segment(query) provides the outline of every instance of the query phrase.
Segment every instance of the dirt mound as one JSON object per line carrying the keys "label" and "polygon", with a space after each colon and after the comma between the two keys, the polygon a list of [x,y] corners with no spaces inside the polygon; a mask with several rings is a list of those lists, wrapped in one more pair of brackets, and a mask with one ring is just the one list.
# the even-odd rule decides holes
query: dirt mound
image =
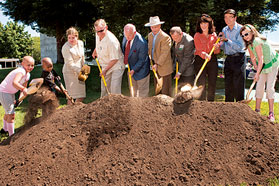
{"label": "dirt mound", "polygon": [[59,107],[59,101],[54,92],[50,91],[48,86],[43,86],[34,94],[29,96],[28,101],[28,107],[24,120],[25,125],[32,123],[36,116],[40,108],[41,110],[42,108],[42,120],[47,118],[49,116],[54,112],[55,112],[55,109]]}
{"label": "dirt mound", "polygon": [[80,104],[65,107],[56,111],[51,117],[25,130],[20,131],[0,145],[0,185],[120,185],[165,185],[169,186],[180,185],[223,185],[227,184],[238,185],[243,182],[251,184],[259,184],[266,185],[268,179],[279,175],[279,131],[277,125],[273,125],[265,118],[252,111],[247,105],[236,103],[214,103],[195,101],[191,103],[187,114],[176,115],[173,110],[172,98],[161,96],[142,99],[125,97],[120,95],[111,95],[86,105]]}

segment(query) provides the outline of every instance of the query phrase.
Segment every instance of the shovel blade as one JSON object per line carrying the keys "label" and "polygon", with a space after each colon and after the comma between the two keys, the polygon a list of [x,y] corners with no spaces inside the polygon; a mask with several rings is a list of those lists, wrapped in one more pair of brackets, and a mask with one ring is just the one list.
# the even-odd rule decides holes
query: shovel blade
{"label": "shovel blade", "polygon": [[161,78],[156,79],[157,81],[155,91],[155,93],[156,95],[160,93],[162,89],[163,83],[163,79]]}
{"label": "shovel blade", "polygon": [[252,97],[251,99],[248,99],[239,101],[239,103],[242,103],[247,104],[251,102],[252,101]]}

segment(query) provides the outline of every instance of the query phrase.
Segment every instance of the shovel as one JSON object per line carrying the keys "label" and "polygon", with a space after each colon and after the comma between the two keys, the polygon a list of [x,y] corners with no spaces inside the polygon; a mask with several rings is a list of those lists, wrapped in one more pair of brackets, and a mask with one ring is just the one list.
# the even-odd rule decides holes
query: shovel
{"label": "shovel", "polygon": [[44,79],[43,81],[43,78],[38,78],[31,80],[31,82],[29,84],[29,86],[27,90],[27,95],[23,95],[23,94],[15,101],[14,108],[18,107],[27,96],[28,95],[30,95],[36,93],[43,83]]}
{"label": "shovel", "polygon": [[62,92],[64,93],[68,100],[70,100],[73,105],[74,103],[74,99],[70,96],[65,88],[60,80],[60,79],[59,75],[56,79],[58,83],[58,85]]}
{"label": "shovel", "polygon": [[[252,89],[253,89],[256,83],[256,81],[254,78],[253,82],[250,87],[246,95],[246,99],[239,102],[242,103],[248,104],[250,102],[252,102],[250,101],[254,98],[249,99],[249,97],[251,93]],[[264,67],[265,65],[264,62],[261,70],[261,72]]]}
{"label": "shovel", "polygon": [[[178,78],[176,78],[175,83],[175,96],[178,92]],[[178,72],[178,62],[176,62],[176,75]]]}
{"label": "shovel", "polygon": [[[107,87],[107,86],[104,76],[102,75],[101,76],[107,92],[110,96],[110,93]],[[100,72],[102,74],[102,69],[101,68],[99,62],[97,58],[95,58],[97,64]]]}
{"label": "shovel", "polygon": [[130,92],[132,97],[134,97],[134,91],[132,83],[132,79],[130,73],[130,69],[129,64],[127,64],[128,66],[129,82],[130,82]]}
{"label": "shovel", "polygon": [[[194,85],[192,88],[190,85],[186,85],[181,88],[181,91],[185,91],[198,92],[200,93],[202,91],[200,91],[203,87],[201,86],[197,87],[197,82],[200,76],[209,60],[208,57],[203,64],[196,77],[194,81]],[[212,48],[209,54],[209,56],[211,56],[215,49],[215,46],[219,43],[220,39],[220,36],[215,43],[215,44]]]}
{"label": "shovel", "polygon": [[[152,68],[153,72],[157,82],[155,92],[156,95],[159,94],[162,88],[163,83],[163,79],[162,78],[158,78],[158,76],[155,70],[155,69]],[[150,60],[151,68],[153,65],[152,60]]]}
{"label": "shovel", "polygon": [[251,93],[251,92],[254,87],[256,83],[256,81],[254,78],[253,82],[250,87],[246,95],[246,99],[239,102],[242,103],[248,104],[250,102],[252,102],[250,101],[254,98],[249,99],[249,97]]}

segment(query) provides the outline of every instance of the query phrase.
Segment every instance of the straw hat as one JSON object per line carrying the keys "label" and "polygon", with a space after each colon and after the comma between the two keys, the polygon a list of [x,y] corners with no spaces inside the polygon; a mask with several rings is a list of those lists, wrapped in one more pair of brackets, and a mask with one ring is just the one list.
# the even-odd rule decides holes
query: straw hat
{"label": "straw hat", "polygon": [[159,25],[165,23],[164,21],[160,21],[159,17],[157,16],[153,16],[155,17],[150,17],[149,19],[149,23],[147,23],[143,26],[149,27],[147,26],[152,26]]}

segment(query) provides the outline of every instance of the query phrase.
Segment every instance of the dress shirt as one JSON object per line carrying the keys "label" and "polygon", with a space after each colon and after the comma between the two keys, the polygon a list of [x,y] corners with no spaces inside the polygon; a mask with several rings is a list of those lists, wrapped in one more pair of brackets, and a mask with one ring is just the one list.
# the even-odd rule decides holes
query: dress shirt
{"label": "dress shirt", "polygon": [[235,22],[235,24],[232,30],[227,26],[223,28],[222,33],[223,31],[224,35],[228,40],[229,41],[224,42],[222,46],[221,46],[224,51],[226,55],[231,55],[241,52],[239,53],[244,53],[244,43],[242,38],[240,34],[240,30],[242,27],[243,26]]}
{"label": "dress shirt", "polygon": [[155,44],[156,39],[159,33],[159,31],[155,36],[152,32],[153,37],[152,48],[152,57],[151,55],[153,61],[153,56],[154,52]]}

